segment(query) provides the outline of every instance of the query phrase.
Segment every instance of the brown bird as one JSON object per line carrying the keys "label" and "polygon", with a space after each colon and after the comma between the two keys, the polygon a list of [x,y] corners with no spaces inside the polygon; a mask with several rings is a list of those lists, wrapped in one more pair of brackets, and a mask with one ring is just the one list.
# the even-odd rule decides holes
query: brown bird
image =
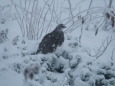
{"label": "brown bird", "polygon": [[45,54],[54,52],[58,46],[61,46],[64,41],[64,35],[63,28],[65,28],[67,27],[63,24],[59,24],[52,32],[45,35],[39,45],[37,52],[33,54],[36,54],[41,53]]}

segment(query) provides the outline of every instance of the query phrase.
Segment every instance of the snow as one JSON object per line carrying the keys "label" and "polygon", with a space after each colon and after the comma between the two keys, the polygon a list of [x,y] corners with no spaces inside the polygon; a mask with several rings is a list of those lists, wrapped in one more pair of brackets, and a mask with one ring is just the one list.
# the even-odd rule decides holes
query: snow
{"label": "snow", "polygon": [[[23,81],[22,76],[21,74],[17,74],[16,72],[7,70],[1,70],[0,75],[1,79],[0,80],[0,85],[3,86],[1,85],[8,86],[20,86],[18,85],[22,86],[23,85]],[[2,73],[1,74],[1,72],[2,72]]]}
{"label": "snow", "polygon": [[[105,31],[102,26],[99,30],[97,35],[95,35],[95,29],[96,31],[94,24],[98,24],[93,21],[90,24],[84,25],[83,30],[81,35],[81,29],[82,27],[78,27],[73,32],[69,31],[64,34],[65,36],[65,40],[62,46],[58,47],[56,51],[54,53],[44,54],[31,55],[31,53],[36,52],[37,49],[40,42],[42,38],[37,39],[39,40],[28,40],[27,37],[23,37],[22,34],[20,27],[15,17],[16,12],[14,6],[12,5],[10,0],[0,0],[0,9],[0,13],[4,13],[4,16],[0,17],[0,21],[1,23],[2,18],[6,20],[4,24],[0,23],[0,32],[2,30],[8,29],[7,39],[2,43],[0,43],[0,86],[115,86],[115,30],[115,26],[113,27],[110,26],[111,30]],[[55,0],[57,4],[55,6],[57,12],[57,17],[55,14],[60,23],[64,18],[70,17],[70,14],[68,8],[68,4],[67,0]],[[90,0],[70,0],[73,8],[73,12],[74,16],[75,14],[80,12],[89,8],[89,6]],[[39,73],[35,75],[33,80],[27,79],[29,80],[25,80],[24,75],[24,71],[27,67],[32,65],[36,65],[37,63],[39,66]],[[93,0],[92,6],[90,7],[102,7],[104,8],[107,4],[108,6],[108,1],[106,0]],[[111,38],[112,38],[112,40],[107,48],[103,54],[99,57],[95,57],[96,52],[98,52],[98,51],[104,40],[105,40],[105,42],[101,50],[104,48]],[[42,35],[42,37],[48,32],[51,32],[56,25],[58,25],[54,22],[56,18],[54,18],[53,22],[49,30],[50,31],[44,31]],[[14,1],[18,6],[19,4],[18,0],[14,0]],[[3,7],[6,5],[5,10],[1,10],[1,7]],[[10,12],[8,6],[12,6]],[[70,23],[65,26],[68,27],[71,25]],[[113,6],[115,3],[115,1],[113,0]],[[40,7],[42,7],[42,0],[41,3]],[[81,36],[81,40],[78,38]],[[85,14],[83,12],[82,16]],[[113,8],[115,8],[114,5]],[[60,11],[61,9],[62,13],[61,12]],[[62,14],[58,15],[60,13]],[[97,16],[101,14],[96,15]],[[88,27],[86,26],[89,25]]]}

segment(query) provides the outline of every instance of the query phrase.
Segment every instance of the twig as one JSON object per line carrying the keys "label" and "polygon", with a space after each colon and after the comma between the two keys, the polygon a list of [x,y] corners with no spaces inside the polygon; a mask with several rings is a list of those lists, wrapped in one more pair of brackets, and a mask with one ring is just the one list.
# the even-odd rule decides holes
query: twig
{"label": "twig", "polygon": [[[46,30],[46,25],[47,27],[48,25],[47,29],[48,29],[51,23],[54,11],[51,10],[52,2],[54,5],[54,0],[51,0],[53,1],[49,4],[48,4],[50,0],[47,0],[44,5],[40,8],[39,7],[39,0],[30,1],[26,0],[25,0],[23,6],[22,3],[23,0],[20,0],[20,4],[19,2],[20,5],[15,4],[13,1],[14,0],[11,0],[13,5],[14,5],[16,11],[18,15],[17,17],[16,15],[16,18],[20,27],[20,28],[22,32],[22,34],[25,38],[25,36],[30,40],[34,40],[40,38],[42,35],[44,30]],[[47,25],[46,24],[47,19],[50,14],[49,15],[49,11],[51,11],[51,19],[49,20]]]}
{"label": "twig", "polygon": [[[72,28],[77,25],[79,24],[77,24],[79,21],[79,19],[75,21],[74,24],[70,25],[65,31],[66,33],[68,30],[72,30],[70,28],[74,29]],[[83,15],[84,19],[86,19],[86,17],[90,16],[92,13],[92,15],[98,13],[102,13],[102,11],[98,11],[100,12],[95,12],[88,14],[87,13],[84,17]],[[74,18],[78,16],[77,15],[83,12],[83,11],[74,16]],[[93,20],[91,19],[90,17],[89,21]],[[86,11],[85,9],[84,13]],[[95,20],[97,18],[96,16]],[[67,23],[69,23],[68,21]],[[88,11],[88,10],[87,9],[87,11]],[[71,19],[70,20],[71,22]]]}
{"label": "twig", "polygon": [[115,49],[115,48],[113,48],[112,53],[111,59],[113,62],[113,57]]}
{"label": "twig", "polygon": [[[67,0],[69,4],[69,7],[71,18],[75,17],[73,16],[72,7],[70,0]],[[72,24],[74,24],[74,20],[72,20]]]}
{"label": "twig", "polygon": [[[52,20],[54,17],[53,18],[53,13],[56,13],[53,11],[51,11],[51,17],[49,22],[47,26],[46,26],[44,30],[46,30],[46,33],[48,33],[48,30],[52,21]],[[54,10],[54,6],[55,2],[53,2],[53,8]],[[50,6],[49,5],[49,7],[50,7]]]}
{"label": "twig", "polygon": [[[104,53],[112,41],[113,40],[111,36],[110,40],[108,36],[102,43],[100,47],[95,51],[95,55],[91,55],[91,53],[89,51],[85,50],[88,55],[92,57],[95,57],[97,59],[104,54]],[[106,42],[106,46],[105,44]]]}
{"label": "twig", "polygon": [[[105,9],[102,7],[92,7],[94,8],[87,9],[80,12],[74,16],[73,17],[73,18],[66,22],[65,25],[72,21],[75,17],[79,17],[77,16],[85,12],[95,9],[99,8],[100,9]],[[62,19],[62,21],[63,21],[63,20]]]}
{"label": "twig", "polygon": [[113,0],[109,0],[109,8],[111,8]]}
{"label": "twig", "polygon": [[80,44],[81,43],[81,39],[83,31],[83,27],[82,25],[80,34],[79,39]]}
{"label": "twig", "polygon": [[[89,6],[89,8],[90,10],[93,0],[91,0]],[[87,13],[88,15],[90,11],[88,11]]]}
{"label": "twig", "polygon": [[[44,17],[41,27],[40,27],[42,30],[40,35],[39,38],[41,37],[44,30],[44,26],[46,17],[50,9],[50,7],[49,7],[46,12],[44,16]],[[49,5],[51,6],[53,2],[54,1],[52,0],[52,3]]]}
{"label": "twig", "polygon": [[[99,16],[95,18],[94,18],[89,21],[85,22],[84,25],[89,24],[87,23],[92,23],[90,22],[96,20],[94,19],[102,18],[104,16]],[[69,30],[71,31],[68,32],[71,32],[81,26],[83,25],[81,24],[80,24],[75,27]],[[63,31],[66,33],[67,33],[67,31]]]}

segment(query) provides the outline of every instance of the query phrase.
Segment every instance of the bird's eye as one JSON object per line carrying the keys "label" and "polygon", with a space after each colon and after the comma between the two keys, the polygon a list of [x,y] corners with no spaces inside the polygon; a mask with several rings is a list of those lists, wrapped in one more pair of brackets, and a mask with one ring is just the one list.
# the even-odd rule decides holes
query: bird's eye
{"label": "bird's eye", "polygon": [[61,25],[62,28],[65,28],[65,25]]}

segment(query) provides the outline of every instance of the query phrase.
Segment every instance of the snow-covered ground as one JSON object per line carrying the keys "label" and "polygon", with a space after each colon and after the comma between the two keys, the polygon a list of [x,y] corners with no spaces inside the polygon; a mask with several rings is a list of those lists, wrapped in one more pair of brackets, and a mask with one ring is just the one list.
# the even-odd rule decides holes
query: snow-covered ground
{"label": "snow-covered ground", "polygon": [[[65,32],[65,40],[62,46],[58,47],[58,48],[54,53],[44,54],[31,55],[28,53],[32,53],[36,51],[41,40],[41,38],[37,40],[29,40],[25,37],[22,37],[22,33],[18,23],[15,17],[16,11],[13,4],[12,5],[10,0],[0,0],[0,31],[8,29],[8,33],[6,39],[1,41],[2,36],[0,39],[0,86],[115,86],[115,26],[108,30],[106,30],[108,31],[101,29],[105,27],[102,27],[99,29],[97,34],[95,35],[96,30],[94,29],[95,22],[90,23],[86,25],[79,27],[72,31],[73,32],[69,31]],[[68,0],[72,2],[71,3],[73,9],[73,13],[74,15],[84,10],[89,8],[90,0]],[[39,73],[35,75],[33,80],[25,80],[24,73],[25,68],[32,65],[36,64],[40,65],[39,66]],[[64,18],[71,14],[68,11],[68,2],[65,0],[55,0],[56,4],[58,2],[59,5],[56,5],[57,9],[57,13],[58,15],[58,10],[62,9],[62,13],[60,18]],[[91,0],[93,1],[91,7],[106,7],[105,5],[109,3],[108,0]],[[51,31],[55,28],[56,24],[55,24],[51,26]],[[12,0],[19,5],[18,1],[20,0]],[[112,7],[114,8],[115,1],[113,0]],[[66,24],[67,28],[66,29],[70,26],[70,24]],[[42,36],[43,36],[47,33],[43,33]],[[98,14],[94,16],[98,16],[101,14]],[[81,32],[81,28],[83,28],[82,33]],[[81,36],[81,41],[80,38],[80,34]],[[114,12],[115,14],[115,10],[113,10]],[[114,19],[115,21],[115,17],[114,15]]]}

